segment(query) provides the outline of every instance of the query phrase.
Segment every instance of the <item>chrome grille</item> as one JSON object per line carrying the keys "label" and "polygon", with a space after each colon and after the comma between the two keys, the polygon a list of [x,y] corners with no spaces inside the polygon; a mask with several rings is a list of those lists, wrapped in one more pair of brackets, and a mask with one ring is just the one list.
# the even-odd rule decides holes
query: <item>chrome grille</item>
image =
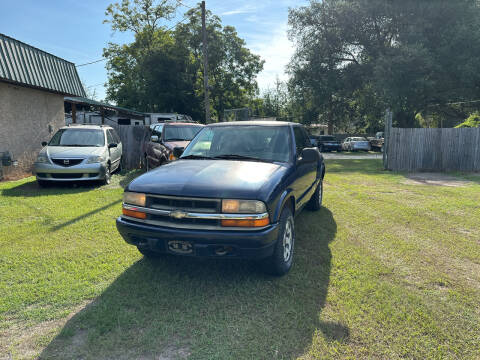
{"label": "chrome grille", "polygon": [[155,195],[147,195],[147,207],[159,210],[173,211],[178,210],[187,212],[210,213],[216,213],[221,211],[221,199],[215,199],[191,198],[181,197],[163,196]]}

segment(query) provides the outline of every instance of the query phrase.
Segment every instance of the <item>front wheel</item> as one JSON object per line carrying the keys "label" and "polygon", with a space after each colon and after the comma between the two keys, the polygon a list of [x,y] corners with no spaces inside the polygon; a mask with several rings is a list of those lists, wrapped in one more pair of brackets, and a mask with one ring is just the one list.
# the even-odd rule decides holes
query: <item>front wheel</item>
{"label": "front wheel", "polygon": [[320,179],[320,181],[314,193],[307,204],[307,209],[312,211],[316,211],[320,209],[322,205],[323,199],[323,179]]}
{"label": "front wheel", "polygon": [[158,258],[162,255],[161,254],[157,252],[152,251],[152,250],[137,246],[138,251],[146,258],[152,258],[150,259]]}
{"label": "front wheel", "polygon": [[110,184],[111,178],[111,166],[112,165],[108,164],[105,171],[105,176],[102,182],[103,185],[107,185]]}
{"label": "front wheel", "polygon": [[280,219],[280,226],[278,238],[276,242],[273,254],[268,258],[266,260],[264,264],[264,268],[267,273],[277,276],[283,276],[291,269],[293,261],[295,237],[294,223],[294,219],[290,208],[285,207],[282,212]]}

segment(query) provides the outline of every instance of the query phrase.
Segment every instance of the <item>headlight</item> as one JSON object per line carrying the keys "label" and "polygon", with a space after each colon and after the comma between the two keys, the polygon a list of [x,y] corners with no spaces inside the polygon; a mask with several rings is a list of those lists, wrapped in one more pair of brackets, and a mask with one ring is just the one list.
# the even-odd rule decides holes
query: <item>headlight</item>
{"label": "headlight", "polygon": [[36,161],[38,163],[47,163],[49,162],[48,158],[46,154],[39,154]]}
{"label": "headlight", "polygon": [[92,156],[88,158],[86,163],[88,164],[95,163],[100,163],[105,161],[105,158],[101,156]]}
{"label": "headlight", "polygon": [[123,196],[123,201],[125,204],[129,204],[144,207],[146,203],[146,195],[141,193],[127,192],[125,192]]}
{"label": "headlight", "polygon": [[248,213],[253,214],[264,213],[267,211],[266,206],[262,201],[252,200],[241,200],[224,199],[222,202],[222,213]]}

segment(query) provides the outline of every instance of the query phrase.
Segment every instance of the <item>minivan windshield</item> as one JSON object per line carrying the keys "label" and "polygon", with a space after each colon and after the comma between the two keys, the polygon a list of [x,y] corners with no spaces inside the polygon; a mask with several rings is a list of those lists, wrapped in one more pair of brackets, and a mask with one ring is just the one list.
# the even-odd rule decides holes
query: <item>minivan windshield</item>
{"label": "minivan windshield", "polygon": [[164,141],[188,141],[192,140],[195,136],[202,128],[202,126],[194,125],[189,125],[181,126],[177,125],[171,126],[166,125],[164,129]]}
{"label": "minivan windshield", "polygon": [[101,147],[105,145],[105,139],[103,130],[98,129],[61,129],[53,136],[48,145],[51,146],[90,147]]}
{"label": "minivan windshield", "polygon": [[208,158],[235,160],[257,161],[280,162],[288,162],[291,157],[290,128],[286,126],[274,126],[236,125],[234,126],[218,126],[206,127],[197,135],[186,149],[181,158]]}

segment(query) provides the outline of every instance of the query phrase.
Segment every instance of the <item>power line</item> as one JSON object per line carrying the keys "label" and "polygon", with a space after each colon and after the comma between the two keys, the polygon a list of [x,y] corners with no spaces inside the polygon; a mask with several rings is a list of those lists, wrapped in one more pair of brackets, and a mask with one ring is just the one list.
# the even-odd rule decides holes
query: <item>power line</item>
{"label": "power line", "polygon": [[183,3],[182,1],[178,0],[178,3],[181,5],[190,9],[194,8],[190,6]]}
{"label": "power line", "polygon": [[182,23],[189,18],[187,17],[189,16],[185,16],[184,18],[171,27],[167,29],[166,30],[166,31],[170,31],[171,30],[181,23]]}
{"label": "power line", "polygon": [[104,82],[100,83],[93,85],[87,86],[84,88],[89,88],[96,87],[102,85],[104,85]]}
{"label": "power line", "polygon": [[108,60],[105,58],[101,58],[103,59],[100,59],[90,62],[82,64],[76,65],[76,67],[79,67],[88,65],[96,63],[103,61],[104,61]]}

